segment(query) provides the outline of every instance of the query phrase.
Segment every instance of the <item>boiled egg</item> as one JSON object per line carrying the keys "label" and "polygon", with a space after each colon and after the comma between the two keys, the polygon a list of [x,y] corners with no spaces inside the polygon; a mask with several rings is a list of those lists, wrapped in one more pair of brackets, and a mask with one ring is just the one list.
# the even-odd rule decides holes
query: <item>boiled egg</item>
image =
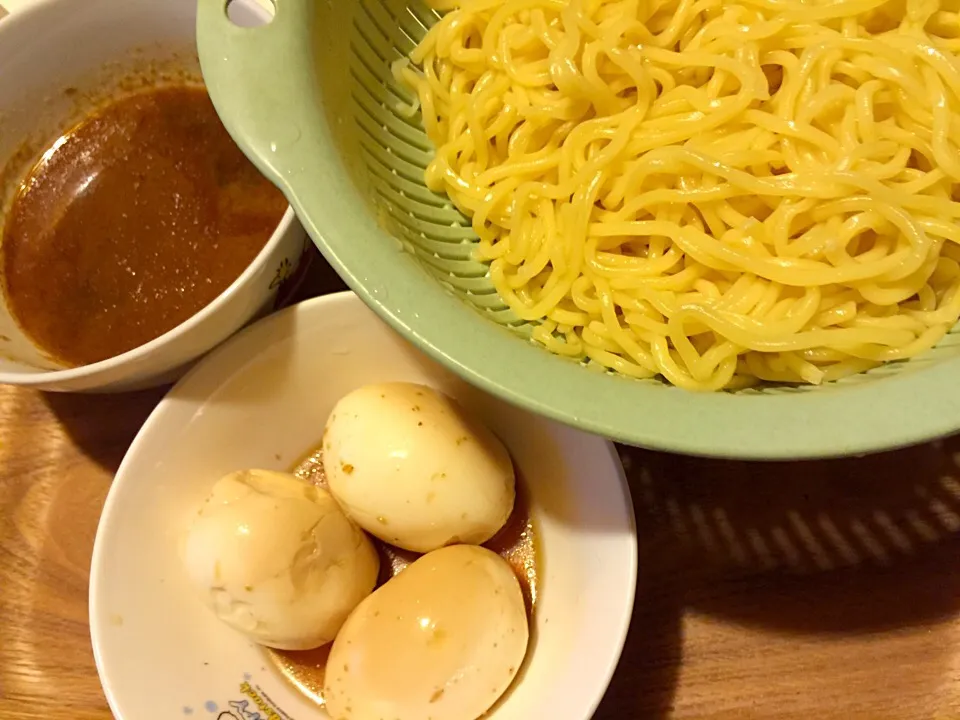
{"label": "boiled egg", "polygon": [[222,621],[263,645],[279,649],[298,650],[315,648],[331,642],[351,611],[372,592],[378,578],[379,558],[369,538],[346,516],[330,494],[292,475],[262,470],[249,470],[228,474],[217,482],[192,522],[186,538],[184,556],[187,574],[203,600]]}
{"label": "boiled egg", "polygon": [[431,388],[411,383],[391,383],[363,387],[340,399],[327,421],[323,441],[324,462],[330,491],[352,519],[371,534],[396,547],[423,553],[453,544],[481,544],[492,538],[507,522],[515,502],[515,477],[511,458],[500,440],[481,424],[468,416],[454,400]]}
{"label": "boiled egg", "polygon": [[349,617],[334,642],[327,665],[324,695],[329,716],[338,720],[477,720],[498,700],[513,682],[524,658],[528,642],[528,623],[520,585],[509,564],[498,555],[482,547],[459,545],[437,550],[421,557],[363,601]]}

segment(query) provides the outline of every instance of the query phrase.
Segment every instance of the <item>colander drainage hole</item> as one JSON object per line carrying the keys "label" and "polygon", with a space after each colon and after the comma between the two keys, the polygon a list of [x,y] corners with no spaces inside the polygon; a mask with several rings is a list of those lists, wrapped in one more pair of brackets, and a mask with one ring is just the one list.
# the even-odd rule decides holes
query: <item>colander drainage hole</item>
{"label": "colander drainage hole", "polygon": [[253,28],[270,24],[275,14],[276,9],[274,0],[227,0],[226,7],[227,16],[235,26]]}

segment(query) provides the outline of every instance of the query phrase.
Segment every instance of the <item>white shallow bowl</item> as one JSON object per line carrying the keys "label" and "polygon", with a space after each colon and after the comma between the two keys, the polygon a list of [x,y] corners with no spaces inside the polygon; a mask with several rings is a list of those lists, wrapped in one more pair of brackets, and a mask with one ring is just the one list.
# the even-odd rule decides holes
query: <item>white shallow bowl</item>
{"label": "white shallow bowl", "polygon": [[[199,72],[195,46],[196,0],[22,0],[10,6],[12,13],[0,21],[0,170],[8,167],[27,142],[41,150],[78,119],[77,93],[65,94],[67,87],[79,90],[79,95],[96,95],[128,73],[149,66],[175,65]],[[253,263],[224,293],[193,317],[156,340],[117,357],[76,369],[60,369],[24,335],[0,296],[0,382],[54,391],[121,391],[174,381],[195,360],[272,306],[281,281],[296,270],[308,241],[292,210],[288,210],[275,232]],[[255,0],[237,0],[234,12],[251,18],[264,13]],[[9,200],[9,182],[0,187],[0,233]],[[28,169],[35,153],[28,153],[24,169]]]}
{"label": "white shallow bowl", "polygon": [[210,354],[183,379],[151,415],[125,458],[111,488],[96,537],[90,585],[90,620],[93,645],[100,677],[113,713],[122,720],[173,720],[179,717],[250,720],[238,709],[245,700],[253,711],[258,697],[281,717],[305,720],[328,717],[275,672],[261,649],[219,622],[195,596],[179,563],[179,547],[186,525],[218,476],[243,468],[288,469],[318,444],[328,414],[339,397],[364,384],[398,380],[425,383],[451,394],[491,427],[508,446],[526,484],[542,548],[541,587],[533,627],[535,637],[522,678],[490,718],[497,720],[588,720],[602,696],[619,658],[632,611],[636,576],[636,536],[629,492],[617,454],[609,442],[532,415],[471,388],[400,339],[350,292],[301,303],[255,324]]}

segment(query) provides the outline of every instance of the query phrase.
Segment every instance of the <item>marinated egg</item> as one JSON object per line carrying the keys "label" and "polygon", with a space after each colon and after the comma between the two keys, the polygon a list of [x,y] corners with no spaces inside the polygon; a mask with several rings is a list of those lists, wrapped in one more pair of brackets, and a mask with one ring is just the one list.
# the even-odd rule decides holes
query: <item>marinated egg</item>
{"label": "marinated egg", "polygon": [[387,543],[420,553],[459,543],[481,544],[492,538],[508,521],[515,499],[515,478],[513,464],[505,447],[489,430],[468,416],[455,401],[428,387],[407,383],[393,383],[363,387],[340,399],[327,422],[323,445],[325,466],[330,490],[347,514],[368,532]]}
{"label": "marinated egg", "polygon": [[221,620],[259,643],[275,648],[293,650],[314,648],[330,642],[353,609],[372,592],[378,578],[379,558],[369,538],[349,520],[329,493],[288,474],[259,470],[235,472],[219,480],[192,523],[186,540],[184,561],[188,576],[202,598]]}
{"label": "marinated egg", "polygon": [[336,639],[329,656],[324,694],[328,713],[336,720],[477,720],[500,698],[515,678],[526,653],[528,641],[528,622],[519,584],[509,564],[494,552],[477,546],[457,545],[435,551],[421,557],[363,601],[346,621]]}

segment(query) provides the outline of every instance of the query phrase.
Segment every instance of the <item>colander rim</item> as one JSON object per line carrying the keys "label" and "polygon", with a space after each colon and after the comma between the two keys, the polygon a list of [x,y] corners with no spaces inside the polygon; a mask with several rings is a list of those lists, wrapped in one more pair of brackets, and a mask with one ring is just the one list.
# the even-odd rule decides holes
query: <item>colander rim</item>
{"label": "colander rim", "polygon": [[409,341],[471,383],[504,400],[568,425],[630,445],[697,456],[761,460],[791,460],[848,456],[901,448],[960,430],[960,388],[949,381],[960,368],[960,357],[870,380],[793,392],[761,393],[695,393],[661,384],[598,373],[544,350],[486,319],[477,311],[449,295],[370,217],[359,217],[367,206],[345,170],[320,107],[321,95],[311,57],[313,0],[283,0],[271,25],[260,28],[236,28],[225,21],[224,0],[201,0],[198,21],[198,47],[207,88],[228,131],[254,163],[280,186],[318,249],[352,290],[387,323]]}

